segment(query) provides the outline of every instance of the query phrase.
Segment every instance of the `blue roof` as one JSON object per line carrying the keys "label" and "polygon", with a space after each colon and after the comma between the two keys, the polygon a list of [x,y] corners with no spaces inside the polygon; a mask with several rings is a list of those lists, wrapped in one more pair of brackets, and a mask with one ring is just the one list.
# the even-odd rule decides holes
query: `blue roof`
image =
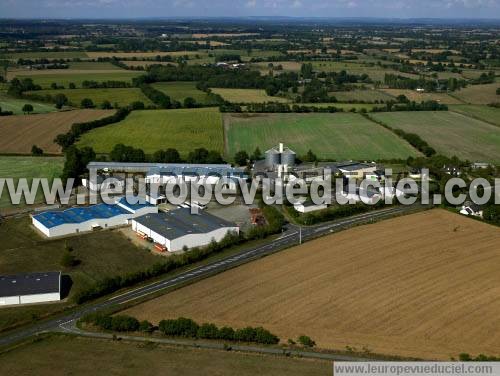
{"label": "blue roof", "polygon": [[134,211],[136,211],[145,207],[149,207],[154,206],[146,201],[144,204],[138,203],[135,204],[131,204],[127,201],[126,197],[122,197],[118,202],[122,205]]}
{"label": "blue roof", "polygon": [[48,211],[32,216],[38,221],[46,227],[51,228],[64,224],[81,223],[93,219],[104,219],[109,218],[123,214],[131,214],[131,212],[117,205],[100,204],[86,207],[79,207],[67,209],[63,211]]}

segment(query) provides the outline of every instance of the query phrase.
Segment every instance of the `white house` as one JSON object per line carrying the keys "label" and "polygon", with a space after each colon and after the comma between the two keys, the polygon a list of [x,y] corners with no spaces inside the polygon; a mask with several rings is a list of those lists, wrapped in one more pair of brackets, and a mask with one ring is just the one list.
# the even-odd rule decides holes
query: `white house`
{"label": "white house", "polygon": [[180,251],[185,247],[189,248],[207,246],[213,239],[217,242],[221,241],[228,233],[233,232],[239,233],[239,227],[235,224],[222,219],[202,211],[197,214],[192,214],[188,208],[182,208],[166,212],[161,212],[154,214],[148,214],[132,219],[132,229],[138,233],[141,237],[151,238],[159,249],[171,252]]}
{"label": "white house", "polygon": [[12,275],[4,275],[0,276],[0,306],[16,305],[20,304],[52,302],[61,300],[61,272],[42,272],[40,273],[28,273]]}
{"label": "white house", "polygon": [[294,209],[299,212],[302,213],[307,213],[311,212],[326,209],[328,206],[326,204],[322,204],[318,205],[313,203],[314,202],[305,202],[303,203],[298,203],[294,204]]}

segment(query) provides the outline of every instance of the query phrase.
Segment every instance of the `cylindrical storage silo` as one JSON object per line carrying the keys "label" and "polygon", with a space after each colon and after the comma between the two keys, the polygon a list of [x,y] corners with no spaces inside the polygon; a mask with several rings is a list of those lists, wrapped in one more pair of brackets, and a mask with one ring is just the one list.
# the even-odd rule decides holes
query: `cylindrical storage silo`
{"label": "cylindrical storage silo", "polygon": [[292,151],[289,149],[285,149],[281,155],[281,164],[290,166],[294,166],[295,164],[296,157],[296,153]]}
{"label": "cylindrical storage silo", "polygon": [[273,148],[265,152],[266,158],[266,167],[269,168],[273,168],[277,165],[281,163],[280,153],[274,148]]}

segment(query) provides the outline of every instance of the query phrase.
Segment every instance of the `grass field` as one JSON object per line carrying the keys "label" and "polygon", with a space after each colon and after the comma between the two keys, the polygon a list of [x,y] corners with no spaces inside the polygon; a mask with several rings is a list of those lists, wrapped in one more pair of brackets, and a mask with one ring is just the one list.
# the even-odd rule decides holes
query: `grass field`
{"label": "grass field", "polygon": [[207,104],[211,103],[206,93],[196,88],[196,82],[160,82],[152,84],[153,87],[158,90],[163,92],[171,98],[178,101],[182,102],[186,97],[191,97],[196,100],[197,103]]}
{"label": "grass field", "polygon": [[360,350],[366,347],[372,352],[444,360],[463,352],[493,354],[500,353],[500,333],[493,329],[498,326],[500,276],[497,271],[500,254],[496,246],[500,240],[499,228],[442,210],[437,209],[354,228],[309,242],[303,245],[231,270],[131,308],[127,312],[141,319],[148,319],[154,322],[164,318],[189,317],[201,322],[213,322],[219,325],[246,326],[264,326],[285,340],[303,334],[309,335],[321,348],[340,349],[350,346]]}
{"label": "grass field", "polygon": [[16,115],[23,114],[22,109],[24,105],[28,103],[32,105],[34,109],[33,113],[43,113],[52,112],[56,111],[55,106],[51,104],[35,102],[30,100],[24,99],[19,99],[13,98],[0,94],[0,107],[2,111],[12,111]]}
{"label": "grass field", "polygon": [[[306,375],[317,376],[329,374],[332,367],[331,362],[272,356],[215,350],[194,349],[155,344],[145,344],[64,336],[59,335],[47,338],[0,355],[3,370],[7,374],[26,375],[35,373],[40,376],[79,375],[87,374],[108,376],[113,375],[133,376],[158,374],[163,375],[178,375],[191,376],[206,375],[229,376],[235,375],[246,376],[262,375],[277,376],[299,376]],[[54,368],[54,359],[57,359],[58,366]]]}
{"label": "grass field", "polygon": [[372,80],[377,81],[383,81],[386,73],[396,74],[407,77],[418,78],[418,76],[413,74],[404,73],[395,71],[391,69],[386,69],[381,67],[375,66],[369,66],[357,63],[358,62],[346,62],[324,61],[320,61],[316,62],[312,62],[315,71],[334,72],[332,71],[339,72],[344,70],[351,74],[361,75],[362,74],[367,74]]}
{"label": "grass field", "polygon": [[418,103],[424,101],[433,100],[443,104],[459,104],[463,102],[445,93],[420,93],[414,90],[394,89],[381,89],[386,93],[395,97],[399,95],[405,95],[410,101],[414,101]]}
{"label": "grass field", "polygon": [[376,107],[385,107],[385,104],[362,103],[344,103],[337,102],[333,103],[296,103],[300,106],[322,107],[328,107],[332,106],[337,108],[342,109],[347,112],[353,109],[358,111],[364,108],[368,111]]}
{"label": "grass field", "polygon": [[500,88],[500,82],[495,83],[482,85],[471,85],[459,91],[453,93],[454,96],[463,101],[467,103],[474,104],[483,104],[496,103],[500,102],[500,95],[497,95],[496,92],[497,88]]}
{"label": "grass field", "polygon": [[49,95],[54,96],[57,94],[61,93],[65,95],[73,106],[80,106],[81,102],[85,98],[89,98],[93,101],[94,105],[98,106],[107,100],[112,104],[116,103],[120,106],[126,106],[136,101],[142,102],[147,106],[153,104],[142,92],[139,88],[132,87],[134,88],[114,88],[104,89],[100,88],[94,89],[56,89],[44,90],[29,92],[25,93],[28,95],[32,94],[37,95]]}
{"label": "grass field", "polygon": [[86,61],[82,61],[80,62],[70,62],[69,65],[69,69],[76,70],[111,70],[115,71],[117,70],[121,70],[123,69],[109,62],[98,62]]}
{"label": "grass field", "polygon": [[74,123],[85,122],[111,115],[115,111],[111,110],[76,110],[74,111],[57,112],[47,114],[23,115],[4,117],[1,118],[0,134],[0,153],[31,154],[31,149],[34,144],[43,149],[44,153],[55,154],[60,153],[60,147],[53,142],[54,138],[61,133],[66,133]]}
{"label": "grass field", "polygon": [[332,92],[328,93],[339,101],[359,101],[370,102],[381,101],[394,100],[394,98],[390,95],[381,91],[375,90],[352,90],[354,91]]}
{"label": "grass field", "polygon": [[392,127],[401,129],[407,132],[418,134],[441,154],[451,157],[455,155],[461,159],[473,161],[481,161],[500,162],[500,129],[493,125],[456,113],[447,111],[439,112],[405,112],[379,113],[371,115],[376,119],[380,120]]}
{"label": "grass field", "polygon": [[481,120],[487,122],[500,126],[500,109],[488,106],[482,105],[454,105],[450,106],[450,110]]}
{"label": "grass field", "polygon": [[[94,282],[108,276],[122,275],[132,271],[143,270],[159,261],[158,257],[143,249],[138,248],[119,231],[104,231],[86,234],[64,239],[48,240],[38,233],[32,225],[29,216],[3,220],[0,226],[0,274],[8,274],[24,272],[62,270],[65,275],[69,275],[72,281],[69,298],[80,289],[85,288]],[[19,322],[31,320],[30,314],[32,306],[7,308],[0,309],[0,331]],[[67,245],[73,248],[72,254],[80,261],[80,265],[70,268],[61,267],[60,262]],[[44,305],[40,308],[41,312],[45,311],[44,307],[51,309],[62,309],[70,303]]]}
{"label": "grass field", "polygon": [[334,114],[284,114],[250,115],[226,114],[224,119],[227,141],[227,151],[230,156],[241,149],[251,153],[257,146],[262,150],[272,147],[280,142],[284,142],[300,155],[304,155],[310,148],[319,158],[340,160],[349,159],[379,159],[404,158],[417,155],[416,150],[386,129],[371,122],[360,115],[348,113],[338,113]]}
{"label": "grass field", "polygon": [[68,89],[69,83],[74,83],[77,87],[81,87],[83,80],[103,82],[106,81],[122,81],[131,82],[133,77],[143,74],[143,72],[131,71],[121,70],[123,71],[112,71],[102,70],[96,71],[81,69],[77,70],[61,70],[60,73],[46,73],[46,71],[40,71],[41,73],[28,72],[24,71],[20,72],[12,72],[12,74],[19,78],[32,78],[35,83],[42,86],[42,88],[49,89],[52,83],[56,83]]}
{"label": "grass field", "polygon": [[226,100],[230,102],[237,103],[259,103],[272,102],[289,103],[290,100],[283,98],[274,96],[270,96],[266,94],[265,90],[261,89],[241,89],[219,88],[211,88],[212,92],[221,96]]}
{"label": "grass field", "polygon": [[[17,180],[19,178],[46,178],[51,180],[61,175],[64,163],[64,159],[60,157],[44,157],[0,156],[0,178],[13,178]],[[10,201],[6,191],[1,193],[0,202],[0,210],[13,207]],[[41,193],[36,197],[36,202],[42,202],[42,197]]]}
{"label": "grass field", "polygon": [[97,129],[83,135],[79,143],[82,146],[92,146],[97,153],[108,153],[116,144],[121,143],[141,148],[147,153],[152,153],[160,149],[175,148],[185,157],[187,153],[196,148],[204,147],[209,150],[216,150],[223,153],[223,133],[221,113],[215,108],[204,108],[200,109],[156,110],[134,111],[122,122]]}

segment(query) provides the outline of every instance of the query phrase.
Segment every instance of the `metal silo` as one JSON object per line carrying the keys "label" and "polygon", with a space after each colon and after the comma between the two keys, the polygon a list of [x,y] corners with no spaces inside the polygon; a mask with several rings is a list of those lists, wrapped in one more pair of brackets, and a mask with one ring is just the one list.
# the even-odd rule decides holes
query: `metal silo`
{"label": "metal silo", "polygon": [[290,166],[294,166],[295,164],[296,157],[296,153],[289,149],[290,148],[285,148],[281,154],[281,164]]}
{"label": "metal silo", "polygon": [[272,148],[265,152],[266,167],[272,169],[277,165],[280,164],[281,160],[279,151],[275,148]]}

